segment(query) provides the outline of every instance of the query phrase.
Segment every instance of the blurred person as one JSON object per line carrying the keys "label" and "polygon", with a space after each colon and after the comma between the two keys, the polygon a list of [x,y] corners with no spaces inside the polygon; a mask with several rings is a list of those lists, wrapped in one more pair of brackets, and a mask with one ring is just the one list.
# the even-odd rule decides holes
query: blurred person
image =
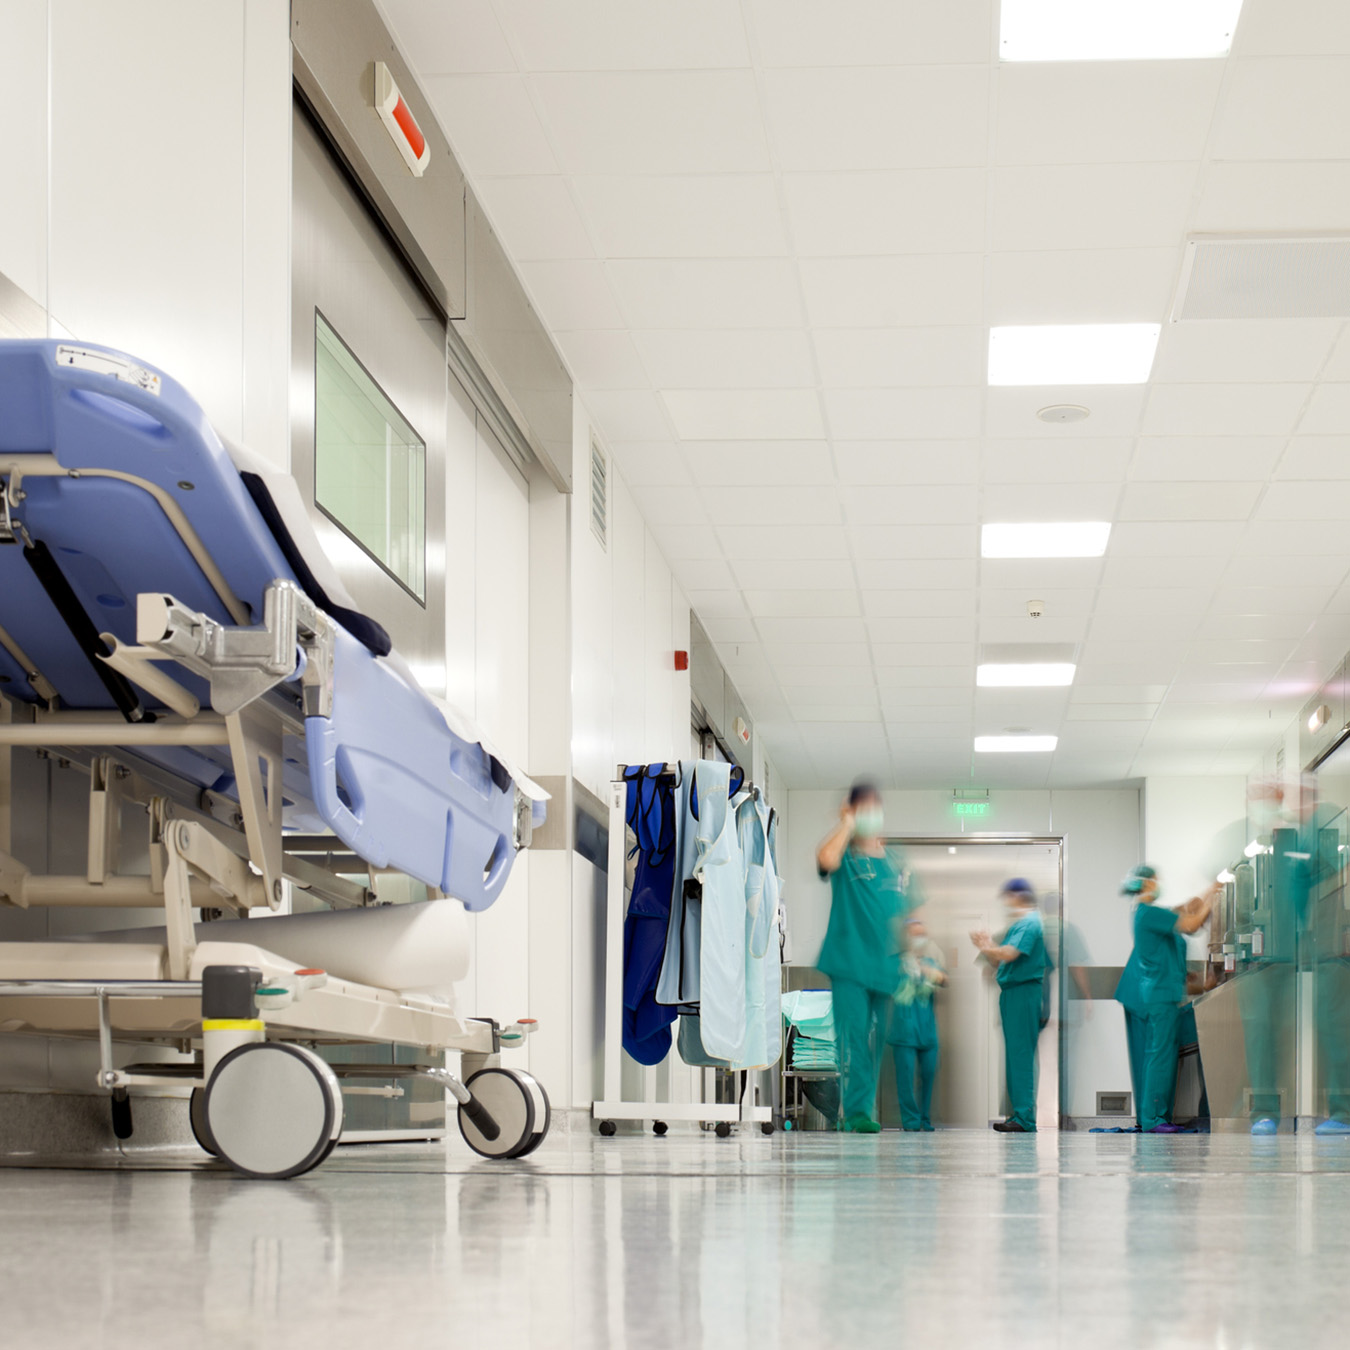
{"label": "blurred person", "polygon": [[1183,1006],[1187,990],[1186,946],[1184,935],[1196,932],[1206,922],[1221,887],[1216,883],[1175,910],[1157,904],[1161,891],[1157,870],[1143,863],[1132,870],[1122,884],[1121,893],[1137,900],[1133,918],[1134,948],[1119,980],[1115,997],[1124,1007],[1128,1050],[1138,1130],[1151,1133],[1178,1133],[1183,1128],[1171,1122],[1178,1064]]}
{"label": "blurred person", "polygon": [[923,919],[913,914],[906,921],[901,981],[893,997],[894,1006],[887,1040],[892,1049],[902,1128],[907,1131],[932,1131],[931,1104],[939,1057],[938,1027],[933,1002],[935,990],[948,981],[939,945],[929,936]]}
{"label": "blurred person", "polygon": [[1005,1075],[1009,1109],[1006,1120],[992,1124],[998,1132],[1028,1133],[1036,1131],[1036,1062],[1046,978],[1050,965],[1045,942],[1043,921],[1031,882],[1019,877],[1006,881],[1000,893],[1006,905],[1010,922],[1000,943],[996,944],[987,930],[977,929],[970,936],[981,957],[994,969],[1000,990],[999,1007],[1005,1045]]}
{"label": "blurred person", "polygon": [[859,781],[840,809],[840,822],[817,848],[818,874],[831,882],[831,909],[817,968],[830,978],[841,1076],[842,1130],[873,1134],[882,1128],[875,1117],[880,1051],[892,1000],[901,976],[901,921],[908,908],[903,863],[898,850],[888,848],[883,840],[884,818],[881,794],[873,784]]}
{"label": "blurred person", "polygon": [[1059,1064],[1059,1079],[1061,1110],[1060,1127],[1072,1131],[1076,1126],[1071,1114],[1072,1094],[1071,1084],[1079,1048],[1079,1035],[1083,1027],[1092,1017],[1092,996],[1090,978],[1092,959],[1089,948],[1080,928],[1065,918],[1062,894],[1048,891],[1042,898],[1042,913],[1049,964],[1047,972],[1045,1010],[1053,1009],[1054,971],[1063,970],[1066,974],[1065,999],[1061,1011],[1061,1021],[1064,1027]]}

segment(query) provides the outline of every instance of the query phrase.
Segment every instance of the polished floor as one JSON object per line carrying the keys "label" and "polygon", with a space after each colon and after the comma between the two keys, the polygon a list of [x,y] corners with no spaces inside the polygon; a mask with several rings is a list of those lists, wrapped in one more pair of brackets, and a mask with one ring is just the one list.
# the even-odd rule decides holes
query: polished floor
{"label": "polished floor", "polygon": [[1044,1135],[1022,1139],[955,1130],[933,1134],[620,1137],[554,1136],[529,1161],[502,1165],[473,1160],[461,1145],[344,1147],[320,1170],[292,1183],[254,1183],[172,1153],[135,1168],[0,1168],[0,1337],[23,1350],[219,1347],[532,1347],[941,1347],[1266,1347],[1344,1345],[1349,1317],[1344,1290],[1350,1259],[1350,1142],[1307,1137]]}

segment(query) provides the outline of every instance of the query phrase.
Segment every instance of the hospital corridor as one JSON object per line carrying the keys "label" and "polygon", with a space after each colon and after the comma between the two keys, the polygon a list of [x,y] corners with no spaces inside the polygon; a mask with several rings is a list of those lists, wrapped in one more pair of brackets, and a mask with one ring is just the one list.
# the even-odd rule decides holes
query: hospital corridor
{"label": "hospital corridor", "polygon": [[722,1350],[767,1347],[1262,1350],[1344,1346],[1350,1235],[1350,6],[1317,0],[0,0],[0,1101],[0,1345],[6,1350],[259,1350],[263,1347]]}

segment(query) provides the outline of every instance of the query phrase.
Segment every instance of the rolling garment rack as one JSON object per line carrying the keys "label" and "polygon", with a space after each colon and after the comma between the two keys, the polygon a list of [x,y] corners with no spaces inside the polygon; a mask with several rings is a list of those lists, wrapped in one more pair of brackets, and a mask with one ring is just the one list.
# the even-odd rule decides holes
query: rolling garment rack
{"label": "rolling garment rack", "polygon": [[[627,798],[626,764],[618,766],[616,779],[609,785],[609,822],[604,995],[604,1098],[592,1104],[592,1116],[603,1135],[614,1135],[617,1121],[652,1121],[656,1133],[664,1134],[668,1121],[695,1122],[714,1129],[719,1137],[728,1137],[734,1125],[758,1125],[766,1134],[774,1130],[774,1106],[755,1104],[753,1085],[747,1080],[739,1101],[701,1101],[679,1102],[651,1095],[638,1100],[623,1096],[624,924],[626,913]],[[643,1069],[644,1091],[656,1093],[656,1077],[655,1066]],[[742,1077],[743,1071],[729,1069],[716,1071],[732,1082]],[[679,764],[666,764],[667,771],[679,773]],[[776,1070],[770,1065],[770,1074],[776,1088]]]}

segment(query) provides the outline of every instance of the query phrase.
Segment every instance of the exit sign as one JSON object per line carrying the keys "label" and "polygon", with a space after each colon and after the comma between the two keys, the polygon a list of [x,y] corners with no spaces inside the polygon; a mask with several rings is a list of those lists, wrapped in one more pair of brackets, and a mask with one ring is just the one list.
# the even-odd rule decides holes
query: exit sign
{"label": "exit sign", "polygon": [[988,801],[957,801],[953,803],[954,815],[961,817],[982,817],[988,814],[989,805]]}

